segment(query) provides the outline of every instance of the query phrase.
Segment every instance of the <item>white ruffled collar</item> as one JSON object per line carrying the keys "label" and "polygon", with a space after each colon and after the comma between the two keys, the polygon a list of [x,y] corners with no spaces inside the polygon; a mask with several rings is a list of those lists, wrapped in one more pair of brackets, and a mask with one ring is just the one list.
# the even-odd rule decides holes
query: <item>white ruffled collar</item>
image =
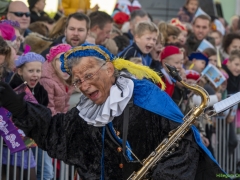
{"label": "white ruffled collar", "polygon": [[121,115],[132,96],[134,87],[134,84],[132,80],[128,78],[122,77],[124,76],[119,76],[117,79],[116,83],[111,87],[110,91],[110,95],[107,99],[104,104],[100,105],[97,105],[93,103],[90,99],[83,95],[81,96],[80,101],[77,107],[79,111],[79,116],[85,120],[89,125],[94,125],[92,126],[100,127],[104,126],[110,122],[116,117]]}

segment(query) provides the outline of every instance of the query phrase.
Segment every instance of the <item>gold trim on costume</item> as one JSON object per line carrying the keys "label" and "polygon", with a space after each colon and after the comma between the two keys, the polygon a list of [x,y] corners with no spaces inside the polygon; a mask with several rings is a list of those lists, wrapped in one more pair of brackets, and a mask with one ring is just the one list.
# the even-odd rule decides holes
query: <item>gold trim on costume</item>
{"label": "gold trim on costume", "polygon": [[64,67],[66,71],[70,73],[70,71],[67,64],[67,58],[73,53],[78,51],[82,51],[91,49],[96,51],[105,57],[106,62],[110,62],[110,56],[99,47],[97,46],[78,46],[70,50],[65,53],[64,54]]}

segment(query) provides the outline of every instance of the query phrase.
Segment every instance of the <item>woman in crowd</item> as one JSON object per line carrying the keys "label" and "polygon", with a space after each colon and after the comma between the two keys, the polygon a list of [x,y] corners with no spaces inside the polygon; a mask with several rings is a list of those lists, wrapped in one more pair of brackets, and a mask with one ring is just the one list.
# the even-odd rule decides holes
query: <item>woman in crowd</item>
{"label": "woman in crowd", "polygon": [[240,50],[240,34],[234,33],[230,33],[226,35],[223,40],[222,47],[223,50],[225,54],[223,54],[224,58],[226,58],[223,62],[223,64],[226,64],[228,60],[228,58],[232,51],[237,49]]}
{"label": "woman in crowd", "polygon": [[158,25],[159,31],[160,32],[162,33],[164,40],[165,44],[174,44],[179,42],[178,37],[181,32],[178,28],[172,25],[165,22],[163,22]]}
{"label": "woman in crowd", "polygon": [[11,53],[12,51],[10,47],[4,39],[0,36],[0,81],[3,81],[8,82],[9,80],[9,74],[12,74],[10,66],[11,62],[10,64]]}
{"label": "woman in crowd", "polygon": [[43,20],[45,21],[46,19],[50,19],[49,15],[44,11],[45,6],[46,4],[46,0],[28,0],[29,8],[31,13],[30,17],[31,19],[31,23],[33,23],[37,21],[43,21]]}

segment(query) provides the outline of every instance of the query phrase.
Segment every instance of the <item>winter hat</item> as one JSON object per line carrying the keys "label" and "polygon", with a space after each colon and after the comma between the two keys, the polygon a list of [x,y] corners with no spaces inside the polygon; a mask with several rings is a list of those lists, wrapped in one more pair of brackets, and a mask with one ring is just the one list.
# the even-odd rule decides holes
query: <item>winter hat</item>
{"label": "winter hat", "polygon": [[173,18],[170,22],[172,25],[177,27],[182,31],[187,31],[187,29],[185,25],[180,22],[177,18]]}
{"label": "winter hat", "polygon": [[40,0],[28,0],[29,7],[30,11],[33,7],[34,9],[35,4]]}
{"label": "winter hat", "polygon": [[0,23],[0,36],[2,36],[4,40],[13,41],[16,39],[15,31],[13,27],[12,26],[8,24],[4,24]]}
{"label": "winter hat", "polygon": [[189,59],[191,62],[193,59],[200,60],[204,60],[206,62],[206,66],[207,66],[209,61],[208,57],[204,54],[200,52],[192,52],[194,53],[190,54]]}
{"label": "winter hat", "polygon": [[69,50],[72,48],[69,44],[60,44],[56,46],[55,46],[50,49],[49,54],[46,55],[46,58],[48,62],[51,62],[58,54],[67,52]]}
{"label": "winter hat", "polygon": [[122,25],[129,20],[129,15],[123,12],[119,12],[115,14],[113,18],[114,22],[117,24]]}
{"label": "winter hat", "polygon": [[181,50],[177,47],[175,46],[166,46],[163,50],[160,55],[160,61],[161,61],[166,58],[173,55],[178,54],[182,54]]}
{"label": "winter hat", "polygon": [[186,73],[186,77],[187,79],[198,80],[200,77],[200,75],[197,71],[193,70],[186,70],[185,73]]}
{"label": "winter hat", "polygon": [[3,20],[1,20],[0,23],[2,24],[6,24],[10,25],[15,28],[20,28],[20,23],[19,25],[18,21],[7,20],[5,19]]}
{"label": "winter hat", "polygon": [[42,55],[32,52],[28,52],[30,53],[27,53],[18,57],[18,58],[15,62],[16,67],[19,67],[24,64],[30,62],[37,62],[35,61],[39,62],[44,63],[45,61],[44,57]]}

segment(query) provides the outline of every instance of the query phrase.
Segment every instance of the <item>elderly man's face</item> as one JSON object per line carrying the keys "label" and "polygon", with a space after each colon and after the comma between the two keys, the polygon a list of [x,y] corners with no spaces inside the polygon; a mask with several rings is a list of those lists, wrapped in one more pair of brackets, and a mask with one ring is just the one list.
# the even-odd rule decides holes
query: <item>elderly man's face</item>
{"label": "elderly man's face", "polygon": [[79,82],[79,79],[81,83],[78,84],[78,87],[84,95],[93,101],[94,103],[99,105],[104,103],[108,97],[110,93],[110,89],[113,84],[115,80],[114,76],[114,69],[113,64],[109,62],[105,63],[104,60],[102,64],[99,64],[97,60],[96,60],[92,57],[83,57],[80,62],[80,63],[76,65],[72,68],[73,78],[73,82]]}
{"label": "elderly man's face", "polygon": [[23,2],[19,1],[15,1],[10,3],[7,15],[7,19],[19,22],[21,30],[25,30],[29,27],[30,21],[30,16],[29,9]]}

